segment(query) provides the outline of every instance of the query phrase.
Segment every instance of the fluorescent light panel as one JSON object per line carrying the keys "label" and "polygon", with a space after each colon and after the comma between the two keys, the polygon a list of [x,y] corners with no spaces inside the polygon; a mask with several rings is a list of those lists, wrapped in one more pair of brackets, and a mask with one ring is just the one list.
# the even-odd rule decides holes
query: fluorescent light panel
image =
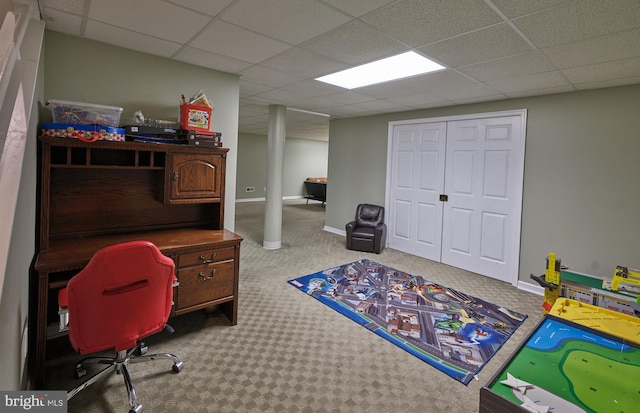
{"label": "fluorescent light panel", "polygon": [[376,84],[441,70],[446,68],[412,51],[401,54],[355,67],[317,78],[316,80],[342,87],[348,89],[352,89],[369,85]]}

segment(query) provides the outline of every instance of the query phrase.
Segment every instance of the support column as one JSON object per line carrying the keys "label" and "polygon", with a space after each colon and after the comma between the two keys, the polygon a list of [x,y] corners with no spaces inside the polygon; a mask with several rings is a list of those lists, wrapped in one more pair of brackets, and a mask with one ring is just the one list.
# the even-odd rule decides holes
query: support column
{"label": "support column", "polygon": [[263,248],[268,249],[279,249],[281,246],[282,222],[283,173],[284,165],[284,147],[286,131],[286,107],[282,105],[269,105],[269,125],[267,155],[267,172],[266,181],[267,185],[265,211],[265,219]]}

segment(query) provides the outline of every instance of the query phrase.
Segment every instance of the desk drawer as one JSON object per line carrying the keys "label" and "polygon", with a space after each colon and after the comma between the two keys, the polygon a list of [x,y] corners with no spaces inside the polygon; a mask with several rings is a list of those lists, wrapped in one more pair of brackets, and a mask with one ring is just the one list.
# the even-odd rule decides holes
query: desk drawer
{"label": "desk drawer", "polygon": [[177,308],[181,309],[204,303],[225,297],[233,296],[234,292],[234,260],[199,266],[178,270],[179,285],[178,290]]}
{"label": "desk drawer", "polygon": [[228,247],[226,248],[212,249],[199,252],[183,254],[179,255],[177,264],[179,268],[189,267],[190,266],[208,264],[228,260],[233,260],[235,257],[235,247]]}

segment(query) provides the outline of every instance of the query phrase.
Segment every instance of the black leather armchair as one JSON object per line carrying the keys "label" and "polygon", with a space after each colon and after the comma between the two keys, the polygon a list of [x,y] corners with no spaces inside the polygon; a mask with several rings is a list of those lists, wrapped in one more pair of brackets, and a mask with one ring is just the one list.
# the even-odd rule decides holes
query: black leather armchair
{"label": "black leather armchair", "polygon": [[346,238],[347,248],[353,250],[368,252],[380,253],[384,248],[386,240],[386,225],[384,222],[384,207],[370,204],[358,204],[356,211],[355,220],[346,224]]}

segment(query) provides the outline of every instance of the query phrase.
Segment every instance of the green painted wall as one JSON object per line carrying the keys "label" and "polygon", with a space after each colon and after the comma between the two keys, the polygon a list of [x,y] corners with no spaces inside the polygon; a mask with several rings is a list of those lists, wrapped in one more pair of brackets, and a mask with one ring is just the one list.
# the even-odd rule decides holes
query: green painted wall
{"label": "green painted wall", "polygon": [[385,203],[388,122],[392,121],[520,109],[528,109],[523,199],[519,280],[532,283],[528,275],[544,273],[545,259],[549,252],[554,252],[575,271],[610,277],[617,264],[639,269],[638,238],[640,231],[640,192],[638,188],[640,173],[638,158],[640,151],[640,85],[633,85],[459,106],[332,121],[330,126],[329,169],[328,205],[326,211],[326,227],[340,229],[352,218],[356,205],[361,202]]}

